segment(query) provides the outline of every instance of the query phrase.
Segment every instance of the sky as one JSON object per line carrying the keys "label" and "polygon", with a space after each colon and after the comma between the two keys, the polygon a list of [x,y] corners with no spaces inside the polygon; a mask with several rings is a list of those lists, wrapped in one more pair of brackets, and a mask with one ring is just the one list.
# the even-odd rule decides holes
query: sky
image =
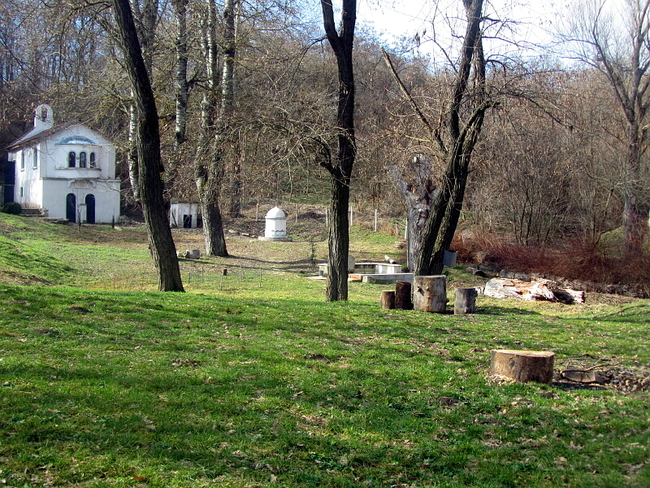
{"label": "sky", "polygon": [[[357,15],[358,25],[371,27],[390,43],[401,37],[413,39],[417,35],[424,39],[423,32],[431,33],[431,20],[436,13],[434,9],[438,6],[438,15],[449,13],[459,15],[458,8],[462,6],[460,0],[377,0],[359,0]],[[487,14],[497,12],[499,18],[505,18],[515,21],[514,27],[516,31],[513,35],[532,43],[545,43],[551,41],[551,32],[554,26],[563,15],[572,0],[557,1],[507,0],[493,0],[486,3],[484,10]]]}

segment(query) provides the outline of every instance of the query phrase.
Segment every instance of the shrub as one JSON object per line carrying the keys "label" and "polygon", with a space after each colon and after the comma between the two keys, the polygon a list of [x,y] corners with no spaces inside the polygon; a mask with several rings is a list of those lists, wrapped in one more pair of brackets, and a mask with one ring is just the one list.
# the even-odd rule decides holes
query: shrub
{"label": "shrub", "polygon": [[16,202],[9,202],[5,204],[4,205],[1,210],[3,213],[14,214],[12,215],[17,215],[21,214],[22,210],[22,208],[20,204]]}

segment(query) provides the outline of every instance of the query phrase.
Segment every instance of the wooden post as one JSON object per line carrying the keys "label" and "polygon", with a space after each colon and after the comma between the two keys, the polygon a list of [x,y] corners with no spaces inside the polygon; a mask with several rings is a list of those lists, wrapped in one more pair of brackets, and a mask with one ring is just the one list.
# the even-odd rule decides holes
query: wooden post
{"label": "wooden post", "polygon": [[445,313],[448,300],[446,294],[446,275],[434,275],[432,276],[418,276],[414,277],[414,282],[413,301],[414,309],[430,312]]}
{"label": "wooden post", "polygon": [[411,310],[413,309],[412,294],[412,287],[410,282],[404,281],[396,281],[395,300],[395,309]]}
{"label": "wooden post", "polygon": [[553,367],[555,354],[553,352],[539,351],[503,350],[491,350],[490,374],[504,376],[520,382],[527,382],[532,381],[550,384],[553,377]]}
{"label": "wooden post", "polygon": [[382,291],[381,296],[381,305],[383,309],[394,309],[395,307],[395,292],[390,290],[386,291]]}
{"label": "wooden post", "polygon": [[476,307],[475,303],[478,293],[476,288],[456,288],[455,293],[454,310],[454,314],[470,314],[476,312]]}

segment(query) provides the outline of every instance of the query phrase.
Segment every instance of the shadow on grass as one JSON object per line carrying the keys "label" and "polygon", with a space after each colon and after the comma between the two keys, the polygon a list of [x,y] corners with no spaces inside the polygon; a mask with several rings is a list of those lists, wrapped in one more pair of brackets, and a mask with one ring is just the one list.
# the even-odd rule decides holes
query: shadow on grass
{"label": "shadow on grass", "polygon": [[540,316],[541,314],[535,311],[518,308],[506,307],[486,306],[482,306],[478,308],[477,314],[480,315],[503,316],[512,315],[535,316]]}

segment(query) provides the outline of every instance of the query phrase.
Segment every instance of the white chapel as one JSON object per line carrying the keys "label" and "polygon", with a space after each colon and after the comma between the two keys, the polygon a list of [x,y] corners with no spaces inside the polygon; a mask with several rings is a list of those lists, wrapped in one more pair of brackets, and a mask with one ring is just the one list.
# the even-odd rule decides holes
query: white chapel
{"label": "white chapel", "polygon": [[67,123],[55,126],[52,108],[43,103],[36,108],[33,129],[8,146],[9,160],[14,161],[16,174],[14,200],[24,208],[42,209],[44,215],[51,218],[66,219],[70,222],[103,223],[117,222],[120,215],[120,181],[115,176],[115,146],[99,132],[81,123]]}

